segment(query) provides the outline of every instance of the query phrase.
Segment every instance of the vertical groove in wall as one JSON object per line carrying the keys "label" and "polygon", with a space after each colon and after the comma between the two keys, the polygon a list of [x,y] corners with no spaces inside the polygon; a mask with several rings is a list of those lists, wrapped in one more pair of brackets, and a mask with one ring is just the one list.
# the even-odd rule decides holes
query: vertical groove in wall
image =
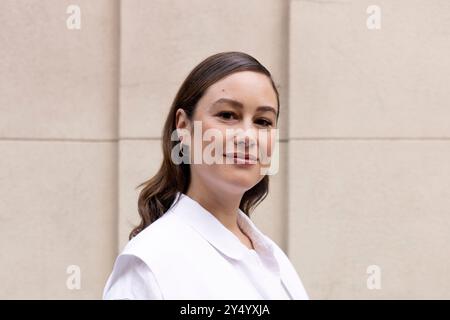
{"label": "vertical groove in wall", "polygon": [[120,97],[121,77],[121,25],[122,21],[121,16],[121,0],[116,0],[114,3],[115,7],[116,19],[115,18],[117,35],[116,40],[116,86],[115,90],[116,96],[116,153],[116,184],[115,188],[116,194],[116,204],[114,238],[114,244],[113,244],[116,249],[116,253],[118,254],[119,248],[119,239],[120,195],[120,117],[120,107],[121,101]]}
{"label": "vertical groove in wall", "polygon": [[285,251],[289,256],[289,247],[290,229],[289,225],[290,209],[290,187],[289,189],[290,180],[289,182],[290,177],[289,173],[290,169],[290,123],[290,119],[289,115],[291,107],[290,100],[290,30],[290,0],[287,0],[286,9],[286,18],[285,22],[286,32],[286,38],[285,59],[286,63],[284,65],[286,69],[285,81],[286,85],[286,99],[288,107],[288,112],[286,124],[286,136],[285,156],[285,160],[283,164],[285,167],[285,177],[283,186],[285,189],[285,195],[283,212],[284,212],[283,234],[284,234],[283,243]]}

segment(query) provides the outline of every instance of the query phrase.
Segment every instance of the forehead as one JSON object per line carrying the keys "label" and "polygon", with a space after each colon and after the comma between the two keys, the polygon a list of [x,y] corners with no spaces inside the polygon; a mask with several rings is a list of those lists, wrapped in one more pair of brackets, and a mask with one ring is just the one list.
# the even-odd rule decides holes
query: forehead
{"label": "forehead", "polygon": [[244,106],[255,107],[261,105],[267,105],[277,109],[277,99],[276,94],[269,78],[265,75],[257,72],[249,71],[243,71],[241,72],[233,73],[215,83],[208,88],[201,100],[205,104],[209,105],[221,98],[228,98],[237,100],[243,103]]}

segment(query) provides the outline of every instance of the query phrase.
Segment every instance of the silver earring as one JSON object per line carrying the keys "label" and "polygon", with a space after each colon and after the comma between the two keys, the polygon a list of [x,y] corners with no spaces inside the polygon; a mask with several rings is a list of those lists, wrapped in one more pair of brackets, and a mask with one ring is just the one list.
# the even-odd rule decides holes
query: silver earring
{"label": "silver earring", "polygon": [[183,149],[184,146],[182,142],[180,144],[180,152],[183,157],[184,155],[184,147]]}
{"label": "silver earring", "polygon": [[[181,155],[182,163],[186,164],[190,164],[190,158],[189,154],[190,154],[189,150],[189,146],[186,145],[182,143],[180,143],[180,151]],[[187,151],[186,149],[187,147]]]}

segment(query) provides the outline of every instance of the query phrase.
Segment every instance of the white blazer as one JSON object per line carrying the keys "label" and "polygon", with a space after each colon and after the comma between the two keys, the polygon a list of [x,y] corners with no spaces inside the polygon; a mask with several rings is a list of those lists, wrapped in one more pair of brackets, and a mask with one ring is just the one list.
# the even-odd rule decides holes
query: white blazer
{"label": "white blazer", "polygon": [[[140,262],[148,272],[148,286],[157,291],[152,293],[151,297],[159,297],[163,299],[185,299],[190,300],[215,299],[219,300],[230,299],[308,299],[308,296],[297,273],[286,255],[273,241],[259,231],[247,215],[239,208],[238,223],[241,228],[252,240],[255,250],[250,250],[229,230],[216,218],[197,202],[186,195],[179,192],[172,206],[164,215],[142,231],[129,242],[116,260],[113,270],[107,281],[103,295],[103,299],[115,299],[128,298],[126,291],[145,282],[142,277],[133,281],[131,277],[126,278],[127,269],[131,273],[128,257]],[[258,256],[259,265],[251,263]]]}

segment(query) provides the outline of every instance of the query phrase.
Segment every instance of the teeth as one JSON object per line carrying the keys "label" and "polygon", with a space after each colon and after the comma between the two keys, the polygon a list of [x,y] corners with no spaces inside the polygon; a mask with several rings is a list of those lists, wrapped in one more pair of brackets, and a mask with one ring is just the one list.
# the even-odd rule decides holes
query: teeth
{"label": "teeth", "polygon": [[248,156],[249,157],[245,156],[239,155],[241,156],[230,154],[226,154],[228,155],[224,155],[227,157],[239,159],[246,160],[256,161],[256,159],[254,157]]}
{"label": "teeth", "polygon": [[227,155],[225,155],[226,157],[234,159],[238,163],[249,163],[254,164],[258,161],[254,159],[250,158],[239,157],[235,155],[231,154]]}

